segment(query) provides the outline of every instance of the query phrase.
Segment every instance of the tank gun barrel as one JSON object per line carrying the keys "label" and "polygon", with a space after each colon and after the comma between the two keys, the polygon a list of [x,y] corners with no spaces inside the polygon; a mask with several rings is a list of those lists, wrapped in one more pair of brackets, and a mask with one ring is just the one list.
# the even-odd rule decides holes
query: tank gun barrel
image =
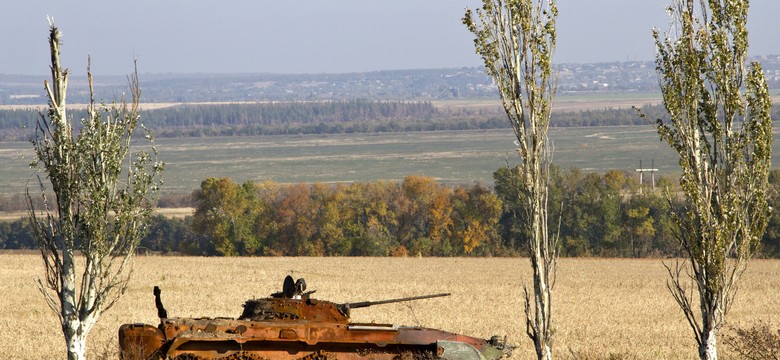
{"label": "tank gun barrel", "polygon": [[440,297],[449,296],[452,294],[448,293],[440,293],[438,294],[426,295],[409,297],[392,299],[376,301],[367,301],[351,303],[344,304],[351,308],[360,308],[367,307],[375,305],[379,305],[393,303],[411,301],[425,299]]}

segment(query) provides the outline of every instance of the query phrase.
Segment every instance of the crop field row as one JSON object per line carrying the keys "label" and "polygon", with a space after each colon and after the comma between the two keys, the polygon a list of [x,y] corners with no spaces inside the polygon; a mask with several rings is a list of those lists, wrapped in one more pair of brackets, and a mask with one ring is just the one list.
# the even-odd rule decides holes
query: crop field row
{"label": "crop field row", "polygon": [[[103,315],[90,335],[89,358],[116,358],[118,326],[123,323],[158,324],[152,291],[154,285],[162,287],[162,299],[171,317],[237,317],[246,299],[266,296],[280,289],[283,276],[304,277],[310,290],[316,290],[315,298],[340,302],[375,300],[445,292],[453,293],[449,297],[357,309],[352,312],[353,321],[426,326],[487,338],[493,335],[507,336],[509,342],[518,346],[513,359],[533,359],[533,346],[526,336],[522,318],[522,285],[531,280],[528,259],[516,258],[249,258],[135,257],[135,273],[127,293],[116,305]],[[660,259],[561,259],[554,297],[555,351],[559,358],[697,359],[695,342],[690,328],[665,287],[666,274]],[[64,357],[64,344],[55,315],[48,309],[34,282],[43,275],[40,256],[35,254],[0,254],[0,334],[0,350],[7,359],[60,359]],[[749,327],[760,320],[775,325],[780,323],[780,299],[773,295],[780,286],[780,260],[754,260],[749,267],[724,331],[728,333],[739,327]],[[719,349],[725,349],[729,346],[719,341]]]}

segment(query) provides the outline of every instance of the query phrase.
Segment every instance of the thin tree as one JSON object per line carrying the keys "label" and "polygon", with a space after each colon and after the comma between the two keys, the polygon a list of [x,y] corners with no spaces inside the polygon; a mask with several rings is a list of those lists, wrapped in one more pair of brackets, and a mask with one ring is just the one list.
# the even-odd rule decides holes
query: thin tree
{"label": "thin tree", "polygon": [[[735,298],[738,282],[766,227],[769,210],[766,197],[771,154],[772,128],[770,113],[771,100],[760,64],[753,62],[746,70],[748,0],[674,0],[668,10],[672,18],[672,28],[662,37],[657,30],[653,31],[657,52],[656,64],[664,103],[670,117],[669,121],[656,120],[656,127],[661,138],[677,151],[682,172],[681,187],[686,200],[684,207],[675,217],[676,235],[686,256],[684,262],[666,265],[670,278],[667,285],[695,334],[700,359],[717,359],[717,335]],[[698,304],[693,294],[698,293]]]}
{"label": "thin tree", "polygon": [[551,359],[553,337],[552,306],[552,292],[555,278],[557,258],[557,237],[549,235],[547,210],[550,154],[547,136],[553,97],[555,93],[551,59],[556,42],[556,31],[555,22],[558,14],[555,0],[483,0],[482,8],[476,10],[477,18],[468,8],[462,21],[474,35],[476,51],[484,60],[486,73],[491,76],[498,88],[503,106],[516,134],[520,162],[518,168],[520,196],[525,205],[527,220],[524,225],[529,237],[529,252],[533,275],[533,300],[526,285],[524,285],[526,334],[533,340],[538,359]]}
{"label": "thin tree", "polygon": [[[35,209],[32,196],[27,190],[32,225],[45,268],[45,280],[38,279],[38,285],[49,306],[58,316],[66,343],[68,359],[86,359],[87,336],[101,314],[112,306],[126,290],[132,269],[130,261],[153,208],[153,197],[157,192],[163,164],[155,160],[156,152],[130,152],[131,138],[138,123],[138,109],[140,90],[136,71],[129,79],[132,100],[129,106],[123,99],[119,105],[95,105],[91,72],[88,65],[90,98],[85,117],[75,128],[66,111],[67,70],[60,67],[60,31],[51,23],[49,42],[51,54],[52,83],[44,82],[49,101],[49,112],[38,119],[33,145],[37,157],[32,166],[42,169],[47,179],[38,178],[44,205],[42,209]],[[48,182],[54,195],[54,202],[50,204],[45,187]],[[78,135],[74,135],[74,128],[79,129]]]}

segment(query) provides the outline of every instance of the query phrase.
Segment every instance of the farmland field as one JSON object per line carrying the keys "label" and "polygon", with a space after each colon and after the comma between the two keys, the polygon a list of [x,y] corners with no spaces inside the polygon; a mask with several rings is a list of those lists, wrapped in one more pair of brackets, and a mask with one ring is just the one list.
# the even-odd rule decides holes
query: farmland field
{"label": "farmland field", "polygon": [[[514,134],[507,130],[458,131],[282,136],[223,137],[156,139],[161,160],[166,162],[164,191],[170,193],[188,193],[200,186],[200,182],[209,177],[231,177],[235,182],[272,180],[281,183],[329,183],[402,179],[408,175],[425,175],[447,183],[480,183],[493,185],[492,174],[497,168],[515,163],[517,155],[514,151]],[[677,157],[666,143],[660,141],[654,129],[648,126],[625,126],[617,127],[551,128],[550,136],[554,149],[553,162],[564,169],[573,167],[602,172],[612,169],[633,171],[641,165],[649,169],[653,160],[661,175],[678,172]],[[22,194],[28,181],[34,181],[34,172],[28,168],[34,154],[28,142],[0,142],[0,194]],[[773,152],[780,152],[780,141],[773,141]],[[780,158],[774,157],[773,167],[780,165]]]}
{"label": "farmland field", "polygon": [[[317,298],[343,302],[382,299],[451,291],[450,297],[373,307],[353,311],[353,320],[383,322],[439,328],[487,338],[493,335],[508,336],[509,342],[520,346],[512,358],[529,359],[533,357],[532,346],[521,325],[521,288],[523,279],[530,280],[527,259],[491,258],[207,258],[185,257],[136,257],[134,276],[127,294],[103,316],[90,335],[90,358],[116,358],[116,332],[120,324],[138,322],[157,324],[152,286],[161,285],[164,304],[171,316],[238,316],[244,300],[278,291],[284,276],[304,277]],[[556,353],[562,358],[597,358],[650,359],[696,359],[695,342],[682,314],[664,287],[666,278],[661,260],[597,259],[561,259],[555,295]],[[41,257],[31,254],[0,254],[0,334],[0,350],[7,359],[58,359],[64,357],[64,346],[56,319],[46,306],[33,281],[42,275]],[[748,327],[760,319],[776,326],[780,321],[780,300],[774,295],[780,284],[780,260],[755,260],[750,265],[736,302],[728,318],[730,326]]]}
{"label": "farmland field", "polygon": [[[514,152],[514,137],[510,129],[483,131],[410,132],[402,133],[281,136],[251,137],[224,137],[156,139],[161,160],[166,161],[165,192],[187,193],[199,187],[201,181],[209,177],[229,177],[238,182],[271,180],[284,183],[319,182],[326,183],[385,180],[399,180],[408,175],[425,175],[450,183],[475,183],[492,184],[492,172],[509,162],[514,163],[517,156]],[[610,169],[635,170],[642,159],[644,167],[649,167],[653,158],[659,171],[667,174],[677,171],[677,161],[667,144],[661,142],[651,126],[635,126],[631,127],[592,127],[551,129],[550,136],[554,145],[554,162],[563,168],[575,167],[587,170],[604,171]],[[35,178],[28,166],[33,156],[31,144],[24,142],[1,142],[0,150],[0,194],[23,193],[25,184]]]}

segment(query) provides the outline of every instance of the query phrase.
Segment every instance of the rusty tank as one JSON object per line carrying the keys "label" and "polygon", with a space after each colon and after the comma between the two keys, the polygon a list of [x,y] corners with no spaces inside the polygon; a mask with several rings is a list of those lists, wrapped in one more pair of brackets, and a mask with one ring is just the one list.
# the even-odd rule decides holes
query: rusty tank
{"label": "rusty tank", "polygon": [[156,285],[153,291],[160,324],[156,326],[145,324],[124,324],[119,329],[120,359],[174,359],[178,360],[207,359],[383,359],[496,359],[509,356],[513,347],[506,345],[506,339],[495,336],[487,340],[430,328],[371,323],[354,323],[350,321],[350,312],[355,309],[384,304],[425,299],[451,295],[446,293],[377,301],[369,301],[340,304],[312,298],[313,291],[306,291],[306,281],[286,276],[282,290],[266,298],[246,300],[239,318],[185,318],[169,317],[161,299],[161,291]]}

